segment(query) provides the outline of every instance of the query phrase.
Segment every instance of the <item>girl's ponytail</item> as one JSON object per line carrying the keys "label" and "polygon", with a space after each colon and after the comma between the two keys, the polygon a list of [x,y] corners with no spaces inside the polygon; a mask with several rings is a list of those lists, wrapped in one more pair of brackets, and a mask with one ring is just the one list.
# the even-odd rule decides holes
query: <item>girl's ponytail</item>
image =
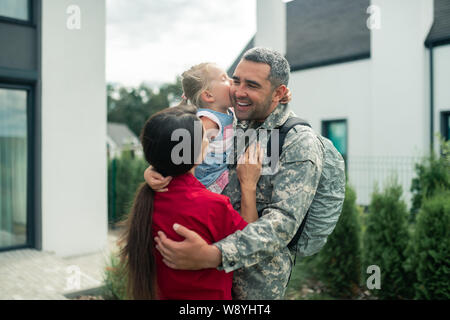
{"label": "girl's ponytail", "polygon": [[156,266],[153,252],[154,248],[154,243],[151,230],[153,212],[154,192],[146,183],[140,185],[136,194],[131,211],[126,221],[126,230],[124,235],[124,239],[126,244],[122,249],[121,253],[122,261],[126,261],[128,273],[128,283],[127,288],[128,296],[133,299],[149,299],[153,300],[157,298]]}

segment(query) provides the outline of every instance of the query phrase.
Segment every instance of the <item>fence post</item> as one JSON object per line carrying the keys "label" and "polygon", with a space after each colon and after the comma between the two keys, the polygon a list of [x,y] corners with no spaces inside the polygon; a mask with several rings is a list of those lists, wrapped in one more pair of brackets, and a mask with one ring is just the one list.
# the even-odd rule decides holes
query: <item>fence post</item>
{"label": "fence post", "polygon": [[115,224],[116,220],[116,159],[114,158],[112,159],[111,168],[111,218],[113,225]]}

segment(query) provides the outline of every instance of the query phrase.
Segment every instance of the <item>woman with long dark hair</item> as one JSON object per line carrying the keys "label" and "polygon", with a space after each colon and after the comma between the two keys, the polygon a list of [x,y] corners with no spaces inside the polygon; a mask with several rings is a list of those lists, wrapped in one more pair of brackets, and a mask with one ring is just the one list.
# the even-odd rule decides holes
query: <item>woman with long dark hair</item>
{"label": "woman with long dark hair", "polygon": [[[256,201],[256,184],[261,173],[261,158],[259,150],[253,149],[253,153],[247,152],[240,165],[245,167],[241,171],[242,206],[241,215],[234,210],[228,198],[224,196],[208,191],[193,175],[196,165],[202,162],[207,150],[208,141],[200,120],[197,116],[195,106],[181,105],[176,107],[168,108],[150,117],[144,127],[140,136],[145,158],[148,163],[164,176],[173,176],[168,192],[156,193],[145,183],[141,184],[136,194],[131,211],[126,221],[126,229],[122,241],[124,245],[121,252],[121,257],[126,264],[128,283],[128,296],[133,299],[231,299],[232,273],[210,269],[195,271],[174,270],[165,265],[159,252],[155,249],[153,239],[156,235],[156,231],[160,230],[175,240],[183,240],[172,228],[175,221],[195,231],[210,244],[222,239],[238,230],[245,228],[248,222],[257,220]],[[187,139],[180,142],[176,137]]]}

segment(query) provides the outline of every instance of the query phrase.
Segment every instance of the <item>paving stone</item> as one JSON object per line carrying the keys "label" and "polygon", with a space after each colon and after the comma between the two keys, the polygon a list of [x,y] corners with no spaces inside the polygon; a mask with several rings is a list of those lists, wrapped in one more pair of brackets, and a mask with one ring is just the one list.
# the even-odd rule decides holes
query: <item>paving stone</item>
{"label": "paving stone", "polygon": [[117,251],[116,243],[117,239],[117,232],[111,231],[108,235],[108,244],[102,251],[92,254],[63,258],[57,256],[53,253],[31,249],[25,249],[9,251],[0,253],[0,300],[63,300],[67,299],[64,295],[71,292],[85,290],[92,288],[103,286],[103,271],[109,254],[113,251]]}

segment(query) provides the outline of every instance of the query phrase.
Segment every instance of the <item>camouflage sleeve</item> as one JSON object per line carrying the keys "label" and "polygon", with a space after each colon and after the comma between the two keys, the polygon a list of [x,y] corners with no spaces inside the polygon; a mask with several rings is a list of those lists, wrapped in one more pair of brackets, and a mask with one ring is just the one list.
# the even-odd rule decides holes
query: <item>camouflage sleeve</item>
{"label": "camouflage sleeve", "polygon": [[257,221],[248,225],[245,229],[241,230],[214,244],[218,247],[222,254],[222,264],[218,269],[228,272],[244,267],[249,267],[266,258],[273,256],[275,252],[287,246],[297,231],[314,197],[319,181],[322,169],[323,146],[311,129],[302,126],[293,128],[287,135],[280,160],[278,172],[270,178],[273,188],[271,195],[271,200],[263,211],[263,216]]}

